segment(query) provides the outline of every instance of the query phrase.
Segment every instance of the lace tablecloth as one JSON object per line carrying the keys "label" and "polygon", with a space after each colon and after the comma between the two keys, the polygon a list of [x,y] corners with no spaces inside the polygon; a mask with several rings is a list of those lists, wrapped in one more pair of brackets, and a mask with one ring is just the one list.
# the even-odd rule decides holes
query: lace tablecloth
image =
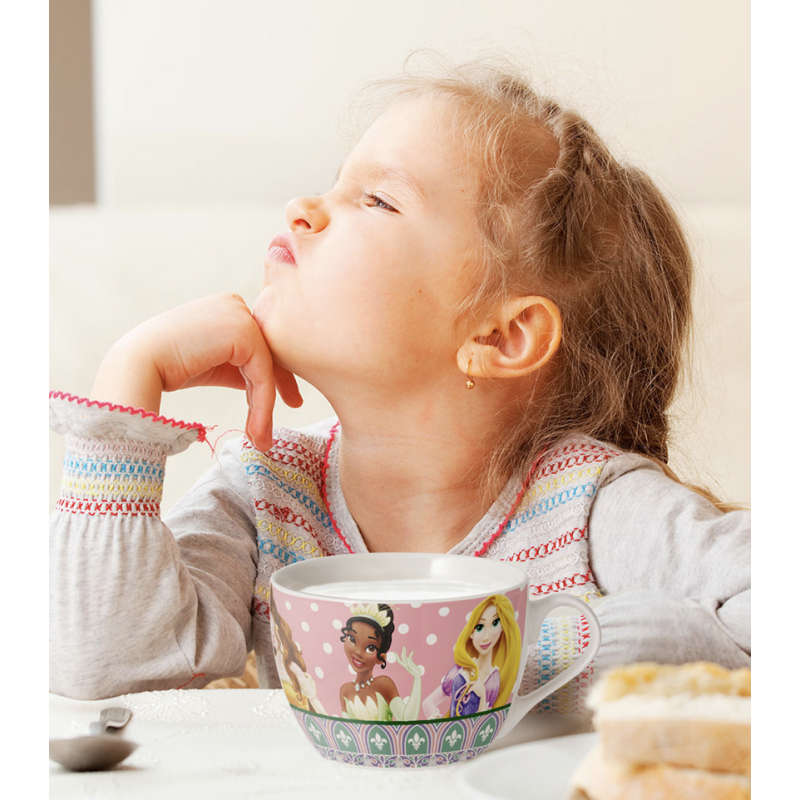
{"label": "lace tablecloth", "polygon": [[[327,800],[352,800],[353,796],[379,797],[383,800],[435,797],[439,800],[464,799],[454,775],[463,765],[418,769],[377,769],[332,763],[318,755],[297,725],[282,691],[253,689],[225,689],[217,690],[176,690],[130,694],[98,701],[78,701],[50,695],[50,738],[85,735],[103,707],[125,704],[134,714],[123,735],[141,746],[123,764],[107,772],[71,773],[50,762],[50,798],[138,798],[180,800],[229,800],[258,797]],[[585,720],[530,715],[516,729],[489,749],[584,729]]]}

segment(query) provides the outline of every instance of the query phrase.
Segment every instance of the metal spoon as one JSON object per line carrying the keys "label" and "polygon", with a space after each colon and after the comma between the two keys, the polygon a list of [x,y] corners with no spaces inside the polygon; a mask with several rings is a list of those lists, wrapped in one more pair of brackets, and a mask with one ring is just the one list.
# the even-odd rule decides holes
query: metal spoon
{"label": "metal spoon", "polygon": [[113,707],[102,710],[99,722],[93,722],[89,729],[93,735],[61,739],[50,739],[49,744],[49,758],[71,771],[95,771],[109,769],[121,762],[137,749],[139,745],[106,732],[108,729],[119,730],[126,725],[133,713],[127,708]]}
{"label": "metal spoon", "polygon": [[127,724],[133,714],[130,709],[123,707],[109,707],[102,710],[100,716],[100,721],[92,722],[89,730],[91,735],[100,735],[110,731],[120,730]]}

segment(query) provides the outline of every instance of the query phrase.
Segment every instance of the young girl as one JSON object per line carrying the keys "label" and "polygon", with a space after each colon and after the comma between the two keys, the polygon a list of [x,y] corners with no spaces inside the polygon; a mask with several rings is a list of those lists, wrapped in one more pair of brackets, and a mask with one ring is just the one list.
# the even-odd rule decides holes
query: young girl
{"label": "young girl", "polygon": [[[370,551],[447,552],[514,561],[529,571],[531,596],[566,590],[591,602],[603,627],[603,642],[591,669],[538,707],[542,710],[580,711],[593,673],[624,662],[711,660],[733,668],[749,664],[750,577],[748,512],[722,510],[700,493],[675,481],[667,467],[668,420],[690,319],[692,264],[681,228],[665,199],[642,172],[617,162],[583,118],[539,96],[520,78],[472,63],[438,78],[405,76],[386,84],[383,108],[343,164],[330,192],[288,202],[287,227],[269,246],[262,290],[251,308],[236,294],[201,299],[152,319],[120,339],[100,366],[90,399],[51,393],[51,426],[66,436],[65,473],[51,532],[51,691],[81,699],[135,691],[202,686],[215,678],[241,674],[249,650],[255,649],[262,688],[282,685],[271,654],[268,586],[273,570],[301,559]],[[162,522],[158,509],[167,457],[206,437],[204,426],[159,417],[161,393],[201,385],[230,385],[248,393],[247,436],[220,449],[217,463]],[[584,618],[550,619],[530,657],[522,691],[562,670],[584,646]],[[301,404],[295,374],[326,395],[338,417],[302,431],[271,428],[276,390],[290,407]]]}

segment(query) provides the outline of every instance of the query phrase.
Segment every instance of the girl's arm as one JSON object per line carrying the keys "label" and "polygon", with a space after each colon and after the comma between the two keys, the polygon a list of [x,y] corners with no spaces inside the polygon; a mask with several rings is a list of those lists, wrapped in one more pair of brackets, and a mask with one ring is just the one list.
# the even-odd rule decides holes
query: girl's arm
{"label": "girl's arm", "polygon": [[604,471],[589,519],[589,551],[591,568],[598,585],[607,596],[595,608],[603,628],[603,643],[597,657],[596,667],[647,660],[669,663],[710,660],[732,668],[750,665],[750,513],[742,510],[724,514],[702,496],[667,477],[654,463],[639,457],[626,455],[611,461]]}
{"label": "girl's arm", "polygon": [[159,504],[166,458],[204,435],[202,428],[61,395],[51,399],[51,426],[65,436],[67,448],[61,498],[50,524],[50,691],[87,700],[130,692],[183,687],[199,688],[214,678],[241,674],[250,645],[252,596],[257,557],[254,512],[238,474],[236,450],[223,448],[218,462],[169,515],[167,525],[160,519]]}
{"label": "girl's arm", "polygon": [[175,509],[167,525],[160,520],[159,506],[167,456],[180,451],[202,435],[198,427],[157,417],[163,392],[204,384],[246,389],[248,405],[247,433],[257,448],[270,449],[276,386],[290,406],[301,403],[294,376],[274,364],[262,332],[242,299],[232,294],[200,299],[147,321],[122,338],[103,360],[92,391],[93,401],[57,395],[51,407],[51,425],[66,438],[67,450],[61,500],[51,519],[50,570],[51,691],[81,698],[105,697],[130,691],[202,685],[214,678],[241,674],[250,642],[250,611],[257,559],[253,503],[245,488],[235,485],[236,459],[229,452]]}
{"label": "girl's arm", "polygon": [[250,310],[240,296],[231,294],[202,298],[166,312],[143,323],[121,338],[111,349],[103,361],[96,376],[91,395],[93,399],[158,413],[162,393],[198,386],[222,386],[246,390],[248,407],[246,431],[254,445],[265,451],[271,448],[272,418],[276,389],[287,404],[297,408],[302,402],[295,378],[291,373],[274,363],[265,339]]}

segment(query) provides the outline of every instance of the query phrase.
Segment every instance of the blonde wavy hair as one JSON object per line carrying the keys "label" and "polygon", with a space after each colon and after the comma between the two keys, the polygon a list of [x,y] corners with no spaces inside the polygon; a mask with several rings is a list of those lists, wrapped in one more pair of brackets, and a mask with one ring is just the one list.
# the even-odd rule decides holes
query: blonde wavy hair
{"label": "blonde wavy hair", "polygon": [[[670,435],[668,412],[681,380],[692,320],[693,261],[680,221],[662,193],[641,169],[619,162],[583,116],[536,92],[524,75],[505,58],[487,57],[457,65],[434,53],[432,68],[373,82],[355,100],[356,107],[375,116],[395,104],[424,96],[448,99],[468,162],[479,165],[475,208],[481,243],[477,256],[475,291],[464,300],[459,324],[478,322],[507,297],[532,294],[547,296],[558,306],[563,323],[561,345],[547,367],[536,374],[529,391],[505,414],[509,435],[497,444],[489,464],[478,464],[487,498],[494,498],[513,472],[529,464],[564,436],[582,434],[651,458],[677,479],[668,466]],[[692,486],[722,508],[727,508],[703,488]]]}
{"label": "blonde wavy hair", "polygon": [[471,680],[476,680],[478,673],[477,659],[478,653],[470,638],[484,611],[491,605],[495,606],[502,625],[503,632],[492,652],[492,665],[498,667],[500,676],[500,688],[494,707],[499,707],[507,703],[518,674],[522,646],[520,630],[515,618],[515,610],[510,600],[505,595],[493,595],[480,602],[472,612],[456,643],[454,650],[454,660],[457,665],[469,671]]}

